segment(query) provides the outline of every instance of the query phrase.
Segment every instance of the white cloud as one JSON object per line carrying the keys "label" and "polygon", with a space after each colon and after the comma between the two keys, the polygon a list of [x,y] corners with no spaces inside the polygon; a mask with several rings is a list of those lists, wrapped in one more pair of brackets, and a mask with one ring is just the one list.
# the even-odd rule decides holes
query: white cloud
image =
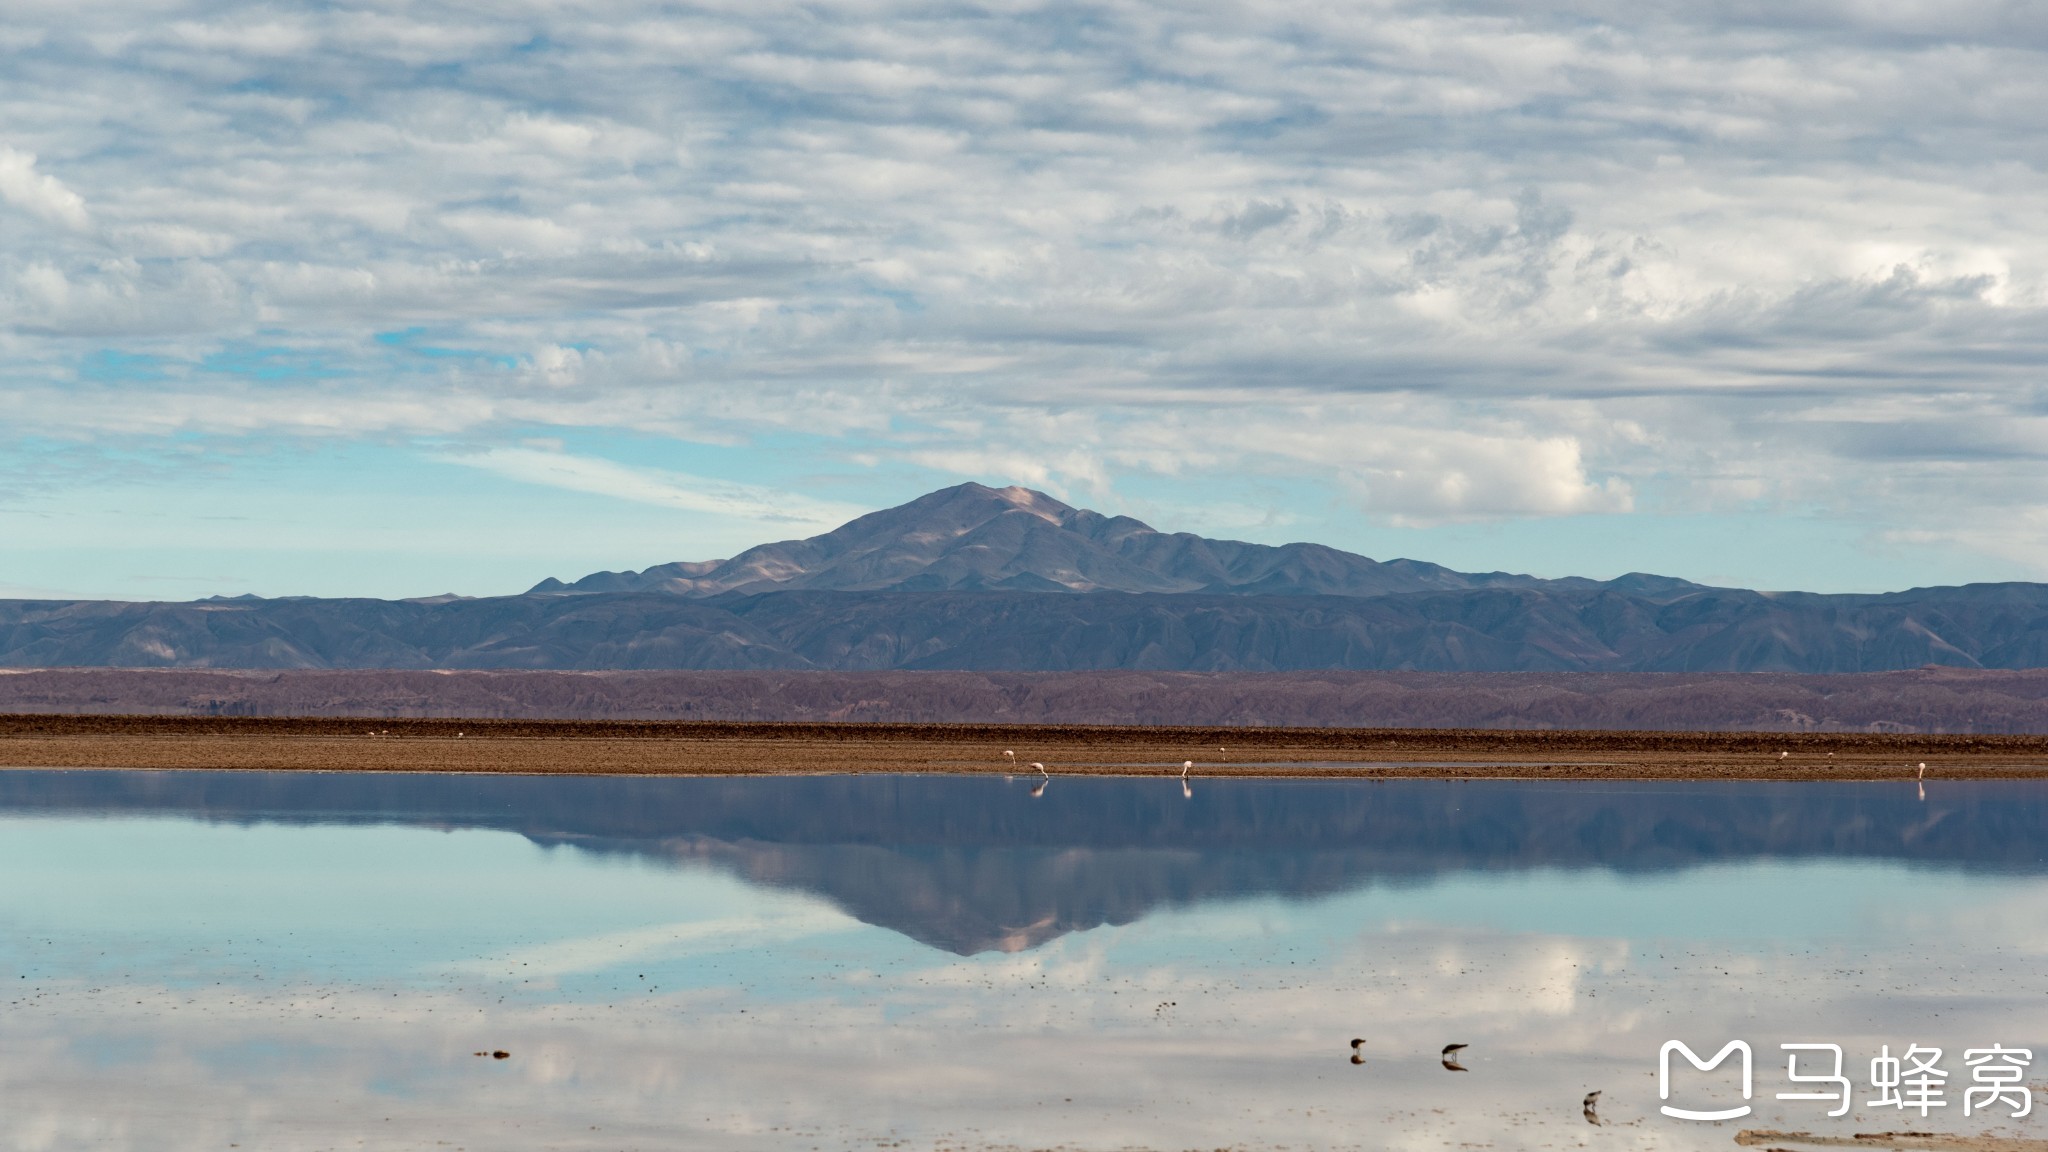
{"label": "white cloud", "polygon": [[[1770,12],[1750,4],[1502,6],[1490,3],[1108,4],[1079,24],[1065,9],[663,4],[634,0],[476,9],[437,0],[288,11],[243,0],[112,0],[20,6],[6,41],[33,45],[35,65],[1,74],[0,306],[10,366],[0,388],[25,435],[492,436],[555,424],[748,444],[780,432],[838,439],[848,460],[899,461],[1093,494],[1194,461],[1321,484],[1396,522],[1630,511],[1652,491],[1674,508],[1794,503],[1916,530],[1941,526],[1959,498],[1989,510],[2034,507],[2039,489],[1985,444],[2034,411],[2048,354],[2048,19],[2000,4]],[[1954,433],[1919,486],[1896,485],[1869,447],[1924,427],[1925,409],[1890,400],[1938,394]],[[658,501],[710,500],[703,485],[531,460],[509,448],[493,465]],[[159,357],[157,377],[102,388],[77,367],[94,348]],[[446,354],[434,360],[375,338],[416,328]],[[290,348],[258,374],[235,367],[249,346]]]}
{"label": "white cloud", "polygon": [[36,155],[0,145],[0,198],[48,223],[83,232],[91,225],[84,200],[55,177],[36,170]]}
{"label": "white cloud", "polygon": [[449,452],[440,458],[448,462],[489,471],[519,481],[682,510],[740,518],[812,532],[830,529],[867,510],[752,485],[732,483],[663,470],[630,467],[606,460],[533,447],[504,447],[472,452]]}
{"label": "white cloud", "polygon": [[495,956],[483,957],[450,965],[451,969],[490,977],[512,973],[522,977],[549,978],[606,970],[630,963],[659,963],[711,952],[772,949],[826,934],[846,932],[855,922],[822,901],[784,898],[757,912],[720,918],[688,921],[559,940]]}

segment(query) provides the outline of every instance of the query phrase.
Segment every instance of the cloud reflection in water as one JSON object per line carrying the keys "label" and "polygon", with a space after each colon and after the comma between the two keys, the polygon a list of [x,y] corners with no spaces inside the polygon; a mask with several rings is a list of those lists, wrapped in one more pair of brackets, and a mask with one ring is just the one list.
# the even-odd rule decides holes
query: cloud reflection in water
{"label": "cloud reflection in water", "polygon": [[[1748,1038],[1759,1054],[1756,1127],[1822,1128],[1821,1110],[1779,1102],[1778,1042],[1832,1039],[1857,1056],[1881,1043],[2020,1044],[2042,1049],[2032,977],[2048,947],[2048,887],[2015,847],[2042,821],[2041,788],[2023,783],[1957,789],[1939,821],[1872,788],[1601,789],[1507,784],[1305,786],[1216,781],[1190,806],[1171,781],[1069,781],[1067,808],[1048,808],[982,781],[827,781],[821,806],[781,781],[749,798],[752,781],[596,782],[586,812],[540,781],[481,781],[463,804],[367,778],[352,807],[275,793],[279,780],[98,776],[86,781],[8,774],[0,828],[0,960],[19,978],[0,1019],[0,1144],[19,1148],[422,1147],[838,1147],[900,1137],[915,1146],[1248,1147],[1541,1146],[1584,1137],[1583,1094],[1602,1089],[1603,1147],[1728,1147],[1736,1126],[1685,1126],[1655,1115],[1655,1049],[1667,1038]],[[677,784],[675,806],[626,805],[600,819],[605,785]],[[1148,787],[1171,813],[1217,798],[1226,811],[1157,824]],[[1442,1073],[1439,1048],[1467,1041],[1465,1077]],[[1047,919],[1042,935],[1009,952],[991,932],[1028,930]],[[1349,1064],[1348,1037],[1366,1036],[1364,1066]]]}

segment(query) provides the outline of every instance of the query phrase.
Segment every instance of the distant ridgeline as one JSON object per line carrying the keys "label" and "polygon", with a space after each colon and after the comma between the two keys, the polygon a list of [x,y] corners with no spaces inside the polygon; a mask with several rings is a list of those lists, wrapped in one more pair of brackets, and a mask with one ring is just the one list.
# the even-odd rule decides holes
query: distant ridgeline
{"label": "distant ridgeline", "polygon": [[1821,858],[1914,863],[2033,876],[2043,873],[2044,808],[2022,782],[1948,782],[1922,802],[1910,785],[1734,783],[1711,789],[1645,782],[1592,795],[1524,782],[1395,780],[1360,788],[1355,782],[1204,780],[1197,805],[1166,780],[1064,779],[1036,800],[1026,783],[987,777],[608,778],[367,773],[162,773],[14,771],[0,773],[0,816],[149,814],[238,823],[373,823],[514,831],[540,844],[658,862],[691,861],[824,898],[854,916],[955,954],[1026,950],[1071,932],[1135,921],[1155,909],[1262,895],[1305,897],[1468,874],[1569,868],[1641,875],[1767,859]]}
{"label": "distant ridgeline", "polygon": [[1859,596],[1753,592],[1636,573],[1610,581],[1464,573],[1413,560],[1378,561],[1314,544],[1267,546],[1157,531],[1135,520],[1073,508],[1037,491],[966,484],[861,518],[820,537],[759,546],[730,559],[589,575],[571,584],[549,578],[522,596],[410,600],[237,598],[178,603],[0,600],[0,667],[463,669],[1175,670],[1684,671],[1874,672],[1935,665],[2011,669],[2048,667],[2048,584],[2002,583]]}

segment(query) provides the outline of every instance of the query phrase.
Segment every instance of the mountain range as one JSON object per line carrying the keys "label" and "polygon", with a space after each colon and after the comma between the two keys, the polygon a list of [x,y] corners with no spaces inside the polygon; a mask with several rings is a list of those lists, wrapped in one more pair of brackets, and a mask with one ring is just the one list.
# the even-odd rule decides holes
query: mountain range
{"label": "mountain range", "polygon": [[1254,672],[1336,670],[1859,673],[1940,666],[2013,669],[2048,667],[2048,585],[2006,582],[1856,596],[1722,589],[1640,572],[1609,581],[1461,572],[1414,560],[1379,561],[1314,544],[1262,545],[1158,531],[1136,520],[1074,508],[1037,491],[965,484],[859,518],[823,536],[758,546],[731,558],[543,581],[520,596],[399,600],[234,597],[184,603],[0,600],[0,667],[516,669],[694,669]]}
{"label": "mountain range", "polygon": [[1417,885],[1461,875],[1572,869],[1638,876],[1756,861],[1819,858],[2039,876],[2044,828],[2039,806],[2014,802],[2020,782],[1950,783],[1920,800],[1913,789],[1855,783],[1735,784],[1715,789],[1648,782],[1588,795],[1529,782],[1390,780],[1365,789],[1354,782],[1203,780],[1191,805],[1169,779],[1064,779],[1034,798],[1028,782],[982,776],[824,776],[745,779],[440,775],[429,773],[189,773],[12,771],[0,773],[0,817],[176,816],[228,824],[376,824],[518,833],[537,844],[654,864],[711,865],[753,884],[815,894],[857,918],[954,954],[1024,951],[1071,932],[1134,922],[1164,909],[1263,895],[1300,899],[1377,885]]}
{"label": "mountain range", "polygon": [[1686,581],[1637,573],[1606,582],[1577,578],[1550,580],[1498,572],[1473,575],[1406,558],[1382,562],[1313,543],[1272,546],[1158,531],[1135,519],[1074,508],[1046,494],[1021,487],[994,489],[971,483],[940,490],[898,507],[870,513],[819,537],[760,545],[727,560],[669,563],[634,572],[597,572],[568,584],[550,577],[528,591],[532,595],[658,592],[697,598],[799,590],[852,592],[903,591],[932,592],[989,591],[1374,597],[1393,594],[1503,588],[1585,591],[1609,588],[1649,597],[1671,597],[1702,587]]}

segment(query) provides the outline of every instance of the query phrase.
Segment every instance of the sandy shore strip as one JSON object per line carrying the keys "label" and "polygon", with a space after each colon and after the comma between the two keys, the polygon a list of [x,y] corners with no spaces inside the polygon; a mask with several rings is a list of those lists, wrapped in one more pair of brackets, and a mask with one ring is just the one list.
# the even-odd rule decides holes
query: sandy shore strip
{"label": "sandy shore strip", "polygon": [[1561,779],[1773,779],[1894,780],[1915,778],[1923,761],[1928,779],[2048,777],[2048,736],[1968,735],[1711,733],[1289,728],[1223,728],[333,719],[0,715],[0,768],[199,769],[717,775],[869,772],[1028,773],[1034,760],[1060,775],[1177,775],[1187,759],[1201,777],[1483,777]]}

